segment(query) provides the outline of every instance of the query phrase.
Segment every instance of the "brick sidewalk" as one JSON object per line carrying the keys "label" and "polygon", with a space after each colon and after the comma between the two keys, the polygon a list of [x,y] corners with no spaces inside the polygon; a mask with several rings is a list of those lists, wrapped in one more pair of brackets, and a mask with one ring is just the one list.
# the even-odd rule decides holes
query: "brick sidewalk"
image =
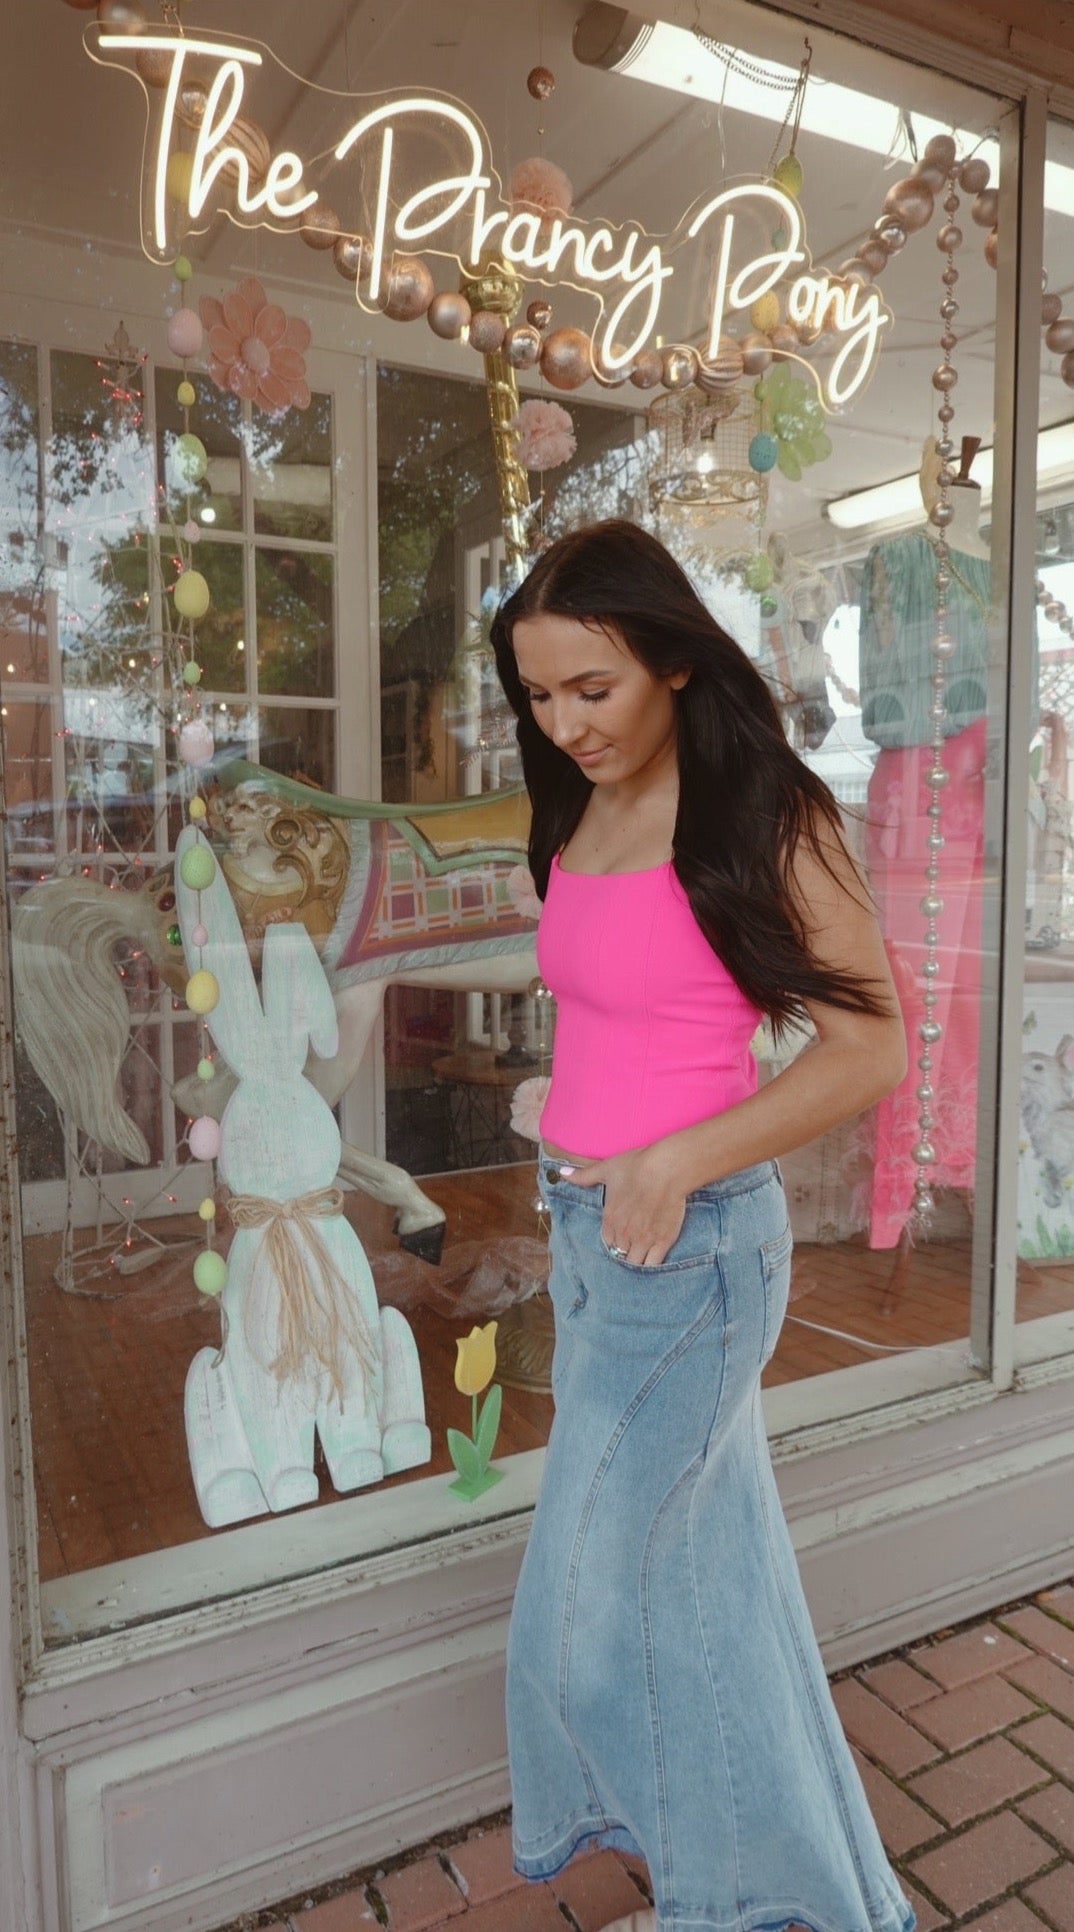
{"label": "brick sidewalk", "polygon": [[[1074,1581],[833,1679],[834,1696],[890,1857],[918,1914],[919,1932],[1074,1932]],[[606,1850],[578,1858],[551,1884],[526,1885],[511,1872],[508,1824],[501,1817],[454,1839],[447,1837],[394,1865],[326,1888],[324,1894],[241,1918],[219,1932],[368,1932],[378,1924],[393,1932],[591,1932],[649,1901],[645,1868]]]}

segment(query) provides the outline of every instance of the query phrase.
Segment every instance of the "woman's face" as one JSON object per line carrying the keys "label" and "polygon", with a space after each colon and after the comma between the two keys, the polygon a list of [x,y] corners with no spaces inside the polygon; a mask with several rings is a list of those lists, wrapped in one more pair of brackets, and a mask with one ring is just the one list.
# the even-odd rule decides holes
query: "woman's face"
{"label": "woman's face", "polygon": [[513,627],[513,645],[520,679],[528,693],[534,718],[546,735],[577,762],[594,784],[619,783],[675,763],[674,691],[684,686],[690,673],[682,671],[665,678],[656,677],[630,652],[615,629],[595,629],[572,617],[544,613],[518,620]]}

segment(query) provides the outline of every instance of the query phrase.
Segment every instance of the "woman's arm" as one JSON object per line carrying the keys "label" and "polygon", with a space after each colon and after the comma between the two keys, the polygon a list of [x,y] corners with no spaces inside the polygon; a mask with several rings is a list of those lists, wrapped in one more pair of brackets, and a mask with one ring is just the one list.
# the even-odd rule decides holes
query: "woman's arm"
{"label": "woman's arm", "polygon": [[658,1267],[679,1235],[689,1192],[749,1166],[788,1153],[865,1109],[899,1084],[906,1070],[906,1042],[884,946],[868,890],[842,842],[822,831],[823,859],[802,841],[790,871],[791,892],[803,916],[815,960],[869,980],[887,1010],[881,1015],[856,1013],[817,1002],[807,1007],[817,1035],[789,1066],[754,1095],[714,1117],[636,1151],[575,1170],[576,1183],[606,1186],[603,1237],[637,1263]]}

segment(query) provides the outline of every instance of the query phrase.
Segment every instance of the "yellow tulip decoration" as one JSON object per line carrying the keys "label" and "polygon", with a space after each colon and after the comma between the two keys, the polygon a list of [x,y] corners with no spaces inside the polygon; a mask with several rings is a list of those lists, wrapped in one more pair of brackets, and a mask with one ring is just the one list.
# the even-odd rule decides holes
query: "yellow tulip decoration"
{"label": "yellow tulip decoration", "polygon": [[457,1340],[455,1383],[460,1392],[472,1399],[472,1438],[453,1428],[447,1431],[448,1448],[459,1477],[449,1486],[452,1492],[472,1502],[502,1479],[504,1471],[489,1467],[495,1444],[502,1411],[502,1388],[498,1385],[491,1386],[479,1411],[478,1396],[488,1387],[496,1367],[495,1337],[498,1324],[494,1320],[483,1327],[475,1326],[468,1337]]}

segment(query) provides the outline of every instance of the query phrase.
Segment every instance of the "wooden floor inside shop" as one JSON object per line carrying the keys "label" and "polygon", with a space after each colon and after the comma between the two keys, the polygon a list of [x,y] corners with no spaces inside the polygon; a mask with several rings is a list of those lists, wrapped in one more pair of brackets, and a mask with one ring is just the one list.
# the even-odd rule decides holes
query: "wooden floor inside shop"
{"label": "wooden floor inside shop", "polygon": [[[182,1398],[188,1365],[198,1348],[220,1342],[219,1310],[199,1296],[190,1277],[194,1248],[179,1249],[134,1275],[80,1279],[74,1293],[56,1285],[59,1236],[34,1236],[24,1242],[41,1575],[46,1579],[209,1536],[197,1507],[187,1459]],[[403,1306],[419,1344],[434,1452],[431,1464],[390,1481],[396,1484],[450,1468],[444,1433],[449,1426],[469,1428],[469,1402],[454,1389],[455,1342],[495,1309],[474,1306],[474,1282],[494,1294],[505,1254],[520,1273],[541,1253],[529,1244],[535,1222],[533,1169],[529,1165],[438,1177],[422,1184],[448,1215],[442,1270],[401,1254],[391,1231],[391,1211],[358,1195],[348,1196],[348,1211],[371,1258],[381,1300]],[[968,1333],[970,1252],[968,1236],[910,1250],[902,1275],[893,1281],[893,1256],[870,1252],[860,1236],[835,1246],[796,1247],[791,1308],[765,1381],[769,1387],[875,1358],[872,1353],[821,1329],[901,1348],[957,1340]],[[1021,1264],[1018,1317],[1025,1320],[1074,1308],[1074,1262]],[[551,1419],[550,1396],[506,1387],[497,1456],[543,1445]],[[154,1236],[184,1241],[192,1234],[192,1216],[152,1223]],[[335,1495],[321,1466],[321,1501]]]}

